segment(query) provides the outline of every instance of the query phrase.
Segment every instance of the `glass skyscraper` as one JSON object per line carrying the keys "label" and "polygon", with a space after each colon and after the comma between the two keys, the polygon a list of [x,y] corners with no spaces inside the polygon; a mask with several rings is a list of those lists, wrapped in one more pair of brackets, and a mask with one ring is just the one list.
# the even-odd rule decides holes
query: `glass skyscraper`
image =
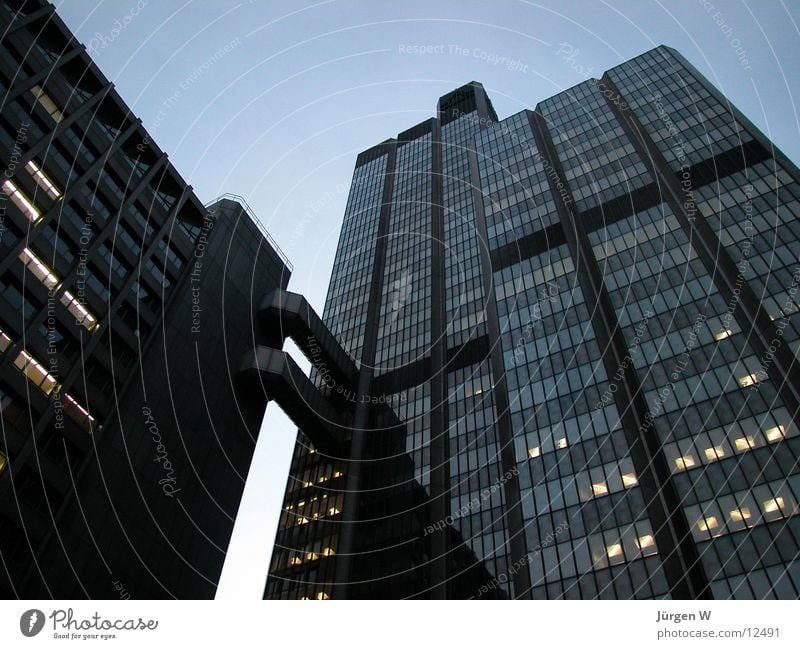
{"label": "glass skyscraper", "polygon": [[[663,45],[504,120],[499,121],[482,86],[474,81],[440,98],[436,116],[358,155],[322,319],[358,369],[350,387],[325,380],[316,363],[312,380],[340,415],[345,440],[333,455],[315,449],[308,423],[298,437],[265,596],[271,598],[500,596],[518,598],[796,598],[800,592],[800,537],[797,414],[800,392],[797,368],[800,267],[800,176],[796,167],[680,54]],[[411,483],[418,498],[377,507],[368,467],[389,457],[377,442],[391,429],[402,438],[395,453],[408,461],[407,472],[384,472],[384,481]],[[391,556],[390,547],[415,548],[393,574],[363,574],[373,552]],[[374,531],[412,510],[419,519],[403,538]],[[457,580],[464,563],[481,568],[467,585]],[[420,575],[409,592],[408,573]]]}

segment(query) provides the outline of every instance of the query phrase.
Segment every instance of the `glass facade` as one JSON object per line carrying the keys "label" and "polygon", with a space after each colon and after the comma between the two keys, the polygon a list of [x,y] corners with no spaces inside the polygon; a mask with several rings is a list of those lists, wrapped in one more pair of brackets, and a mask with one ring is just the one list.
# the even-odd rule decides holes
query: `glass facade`
{"label": "glass facade", "polygon": [[[462,87],[441,98],[435,123],[397,140],[385,248],[373,257],[382,274],[376,345],[381,391],[408,399],[391,405],[405,429],[405,449],[432,502],[443,496],[447,503],[443,521],[428,519],[426,531],[447,525],[483,567],[486,580],[506,596],[528,598],[795,598],[800,595],[798,429],[791,416],[800,404],[793,361],[797,353],[800,269],[798,169],[677,52],[662,46],[500,122],[479,83]],[[443,434],[449,443],[444,454],[449,479],[443,486],[430,479],[432,449]],[[436,227],[436,209],[442,209],[441,259],[421,243]],[[437,423],[436,377],[445,380],[444,424]],[[437,313],[443,317],[444,364],[435,355]],[[443,304],[431,303],[439,280],[444,288]],[[344,229],[333,276],[345,257]],[[436,565],[436,545],[427,545],[429,563]]]}

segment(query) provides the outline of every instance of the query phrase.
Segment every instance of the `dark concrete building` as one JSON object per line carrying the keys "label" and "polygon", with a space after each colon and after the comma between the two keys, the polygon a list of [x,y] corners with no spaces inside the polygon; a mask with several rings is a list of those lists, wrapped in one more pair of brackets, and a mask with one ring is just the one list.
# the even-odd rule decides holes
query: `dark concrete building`
{"label": "dark concrete building", "polygon": [[233,366],[261,334],[254,309],[264,294],[287,286],[291,266],[240,197],[224,196],[205,208],[49,5],[43,1],[0,1],[0,97],[0,165],[4,169],[0,197],[0,422],[0,592],[4,597],[113,598],[209,598],[214,594],[263,415],[264,401],[244,398]]}
{"label": "dark concrete building", "polygon": [[[500,122],[481,84],[471,83],[442,97],[432,118],[358,155],[323,316],[327,335],[306,337],[314,371],[301,399],[303,415],[265,594],[266,598],[384,597],[473,597],[488,593],[517,598],[796,598],[800,592],[800,484],[797,416],[800,382],[795,361],[800,340],[800,175],[796,166],[681,55],[663,45]],[[417,508],[375,500],[376,489],[409,484],[422,489]],[[290,376],[283,359],[262,346],[253,363],[259,375]],[[405,520],[411,510],[421,519],[400,535],[367,534]],[[399,456],[408,461],[403,471],[381,470],[377,486],[372,468]],[[382,571],[374,569],[373,552],[391,556],[408,555]],[[474,567],[471,582],[457,582],[465,566]],[[394,444],[379,447],[391,429]]]}

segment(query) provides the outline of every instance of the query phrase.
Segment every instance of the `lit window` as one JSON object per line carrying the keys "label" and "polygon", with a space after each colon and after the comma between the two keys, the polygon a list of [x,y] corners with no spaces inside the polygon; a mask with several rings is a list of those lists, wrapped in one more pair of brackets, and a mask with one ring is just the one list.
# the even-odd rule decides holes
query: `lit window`
{"label": "lit window", "polygon": [[483,389],[479,388],[474,391],[473,395],[478,395],[482,394],[482,390]]}
{"label": "lit window", "polygon": [[329,547],[325,547],[324,549],[323,547],[321,554],[325,557],[333,556],[335,554],[334,553],[333,549]]}
{"label": "lit window", "polygon": [[76,410],[77,410],[77,414],[81,416],[80,418],[87,418],[90,422],[94,422],[95,420],[89,413],[86,409],[81,406],[71,395],[65,393],[64,395],[65,399],[70,406]]}
{"label": "lit window", "polygon": [[308,449],[308,453],[309,455],[317,453],[315,452],[317,451],[313,448],[309,447]]}
{"label": "lit window", "polygon": [[783,513],[782,510],[784,506],[784,499],[781,497],[777,497],[763,502],[763,508],[766,513],[772,513],[779,512]]}
{"label": "lit window", "polygon": [[317,553],[313,552],[308,552],[306,555],[306,560],[311,561],[317,560],[319,557]]}
{"label": "lit window", "polygon": [[749,387],[758,383],[762,380],[766,378],[766,374],[762,371],[757,373],[747,375],[739,379],[740,386],[744,388]]}
{"label": "lit window", "polygon": [[643,551],[649,548],[654,547],[655,544],[653,536],[649,534],[640,537],[636,540],[636,544],[639,550]]}
{"label": "lit window", "polygon": [[329,595],[323,591],[321,591],[317,593],[316,598],[318,600],[325,600],[329,599]]}
{"label": "lit window", "polygon": [[540,456],[540,447],[534,447],[529,449],[529,456],[530,458],[534,458]]}
{"label": "lit window", "polygon": [[295,566],[300,565],[302,564],[302,560],[299,556],[295,556],[290,559],[289,565],[290,563],[290,566]]}
{"label": "lit window", "polygon": [[298,599],[301,601],[308,601],[309,599],[310,598],[306,596],[302,596]]}
{"label": "lit window", "polygon": [[556,449],[563,449],[567,447],[567,441],[566,437],[562,437],[555,440],[555,445]]}
{"label": "lit window", "polygon": [[753,447],[753,436],[743,436],[745,437],[737,438],[734,442],[737,450],[742,451],[748,450]]}
{"label": "lit window", "polygon": [[40,259],[28,248],[24,248],[18,257],[30,272],[49,289],[52,289],[58,285],[59,281],[48,266]]}
{"label": "lit window", "polygon": [[704,452],[707,460],[712,461],[725,456],[724,450],[722,446],[714,446],[705,450]]}
{"label": "lit window", "polygon": [[694,466],[695,461],[692,455],[688,455],[686,456],[679,457],[675,459],[676,467],[680,470],[685,470]]}
{"label": "lit window", "polygon": [[9,180],[4,181],[2,186],[4,191],[8,194],[11,199],[20,209],[31,222],[36,222],[41,216],[38,210],[33,205],[17,187],[14,183]]}
{"label": "lit window", "polygon": [[313,482],[309,481],[304,481],[303,484],[304,487],[309,487],[313,486]]}
{"label": "lit window", "polygon": [[85,327],[90,332],[96,330],[99,326],[97,320],[83,305],[79,300],[72,295],[69,291],[65,291],[60,300],[61,302],[75,318],[77,323]]}
{"label": "lit window", "polygon": [[592,484],[592,492],[595,497],[604,495],[608,494],[608,489],[606,483],[601,481],[601,482]]}
{"label": "lit window", "polygon": [[705,517],[698,522],[698,527],[702,532],[707,532],[718,527],[718,522],[716,516],[708,516],[710,517]]}
{"label": "lit window", "polygon": [[0,328],[0,352],[5,352],[11,344],[11,340],[9,336],[4,332]]}
{"label": "lit window", "polygon": [[34,85],[31,89],[31,91],[37,101],[48,113],[56,123],[60,123],[64,118],[64,117],[53,100],[45,93],[39,85]]}
{"label": "lit window", "polygon": [[731,510],[730,515],[731,520],[739,522],[741,521],[745,521],[750,518],[751,518],[751,514],[749,508],[744,507]]}
{"label": "lit window", "polygon": [[327,481],[327,476],[324,476],[324,475],[319,478],[318,483],[321,484]]}
{"label": "lit window", "polygon": [[303,507],[305,504],[305,500],[303,500],[297,503],[297,507]]}
{"label": "lit window", "polygon": [[308,523],[309,521],[307,518],[303,517],[298,517],[296,520],[296,525],[303,525]]}
{"label": "lit window", "polygon": [[50,180],[33,161],[29,161],[26,165],[27,169],[39,186],[46,191],[46,192],[51,198],[56,199],[60,198],[61,194],[55,186]]}
{"label": "lit window", "polygon": [[724,339],[732,335],[732,331],[728,329],[725,329],[720,331],[715,334],[715,340],[719,341]]}
{"label": "lit window", "polygon": [[610,559],[616,558],[622,556],[622,545],[618,543],[608,546],[607,550],[607,554]]}
{"label": "lit window", "polygon": [[774,442],[779,440],[785,438],[785,429],[783,425],[779,425],[766,430],[765,435],[766,439],[770,442]]}
{"label": "lit window", "polygon": [[339,514],[340,512],[339,508],[333,507],[328,510],[329,515],[333,516]]}
{"label": "lit window", "polygon": [[622,474],[622,479],[624,487],[627,488],[632,487],[638,484],[637,477],[632,473],[628,473],[626,474]]}
{"label": "lit window", "polygon": [[57,385],[56,379],[39,363],[26,351],[22,350],[13,363],[31,382],[42,390],[45,394],[50,395]]}
{"label": "lit window", "polygon": [[344,475],[343,472],[339,471],[335,471],[333,474],[333,478],[338,478]]}
{"label": "lit window", "polygon": [[7,456],[2,452],[0,452],[0,474],[4,471],[7,464]]}

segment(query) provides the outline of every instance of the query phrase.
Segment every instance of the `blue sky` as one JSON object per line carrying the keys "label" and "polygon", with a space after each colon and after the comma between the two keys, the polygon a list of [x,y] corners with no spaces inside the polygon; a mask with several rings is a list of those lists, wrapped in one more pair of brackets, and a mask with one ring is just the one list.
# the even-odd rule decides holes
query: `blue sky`
{"label": "blue sky", "polygon": [[[431,116],[439,96],[470,80],[482,81],[501,119],[662,43],[676,48],[707,76],[794,161],[800,160],[800,123],[796,108],[800,78],[800,7],[797,2],[697,0],[666,2],[643,0],[613,1],[387,1],[327,0],[323,1],[119,0],[55,1],[59,14],[84,43],[99,66],[204,203],[225,192],[243,195],[296,267],[290,289],[304,293],[321,313],[356,153]],[[217,597],[257,598],[261,596],[295,434],[293,426],[274,405],[268,409]]]}

